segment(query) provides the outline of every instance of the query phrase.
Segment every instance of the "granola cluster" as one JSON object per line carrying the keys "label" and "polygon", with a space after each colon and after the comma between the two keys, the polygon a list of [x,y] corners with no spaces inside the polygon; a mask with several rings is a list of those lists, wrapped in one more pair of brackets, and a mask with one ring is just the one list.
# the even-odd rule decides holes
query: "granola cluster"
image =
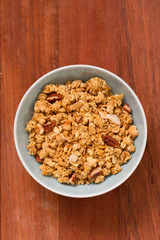
{"label": "granola cluster", "polygon": [[104,181],[106,175],[115,174],[121,171],[121,165],[131,159],[131,155],[136,149],[133,143],[134,139],[138,134],[138,130],[132,124],[131,107],[127,104],[122,105],[123,95],[112,95],[111,90],[106,81],[95,76],[84,83],[80,80],[68,81],[65,85],[57,84],[46,85],[35,103],[33,116],[31,120],[27,123],[26,130],[29,134],[29,143],[27,147],[30,154],[35,156],[36,161],[41,163],[40,168],[43,175],[49,175],[58,179],[59,183],[76,184],[88,184],[92,182],[97,183]]}

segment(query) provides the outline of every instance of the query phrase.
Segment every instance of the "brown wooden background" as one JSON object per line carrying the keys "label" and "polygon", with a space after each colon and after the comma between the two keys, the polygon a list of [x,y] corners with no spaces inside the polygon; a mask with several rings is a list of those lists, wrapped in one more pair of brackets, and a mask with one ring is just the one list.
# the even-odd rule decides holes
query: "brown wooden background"
{"label": "brown wooden background", "polygon": [[[160,239],[160,132],[159,116],[160,86],[160,0],[49,0],[1,0],[1,67],[0,76],[2,81],[1,88],[1,222],[1,240],[40,240],[44,239],[63,240],[154,240]],[[123,78],[133,89],[137,94],[144,107],[148,123],[148,141],[145,153],[139,166],[132,176],[123,185],[109,193],[101,196],[89,199],[73,199],[57,195],[45,189],[33,180],[23,167],[16,153],[13,137],[13,125],[16,109],[22,97],[26,91],[40,76],[53,69],[66,65],[78,63],[91,64],[108,69]]]}

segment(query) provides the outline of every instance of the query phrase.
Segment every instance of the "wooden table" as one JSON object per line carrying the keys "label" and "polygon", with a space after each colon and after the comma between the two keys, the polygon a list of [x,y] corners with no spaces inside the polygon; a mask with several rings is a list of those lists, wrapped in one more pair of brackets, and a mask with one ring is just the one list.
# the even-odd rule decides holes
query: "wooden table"
{"label": "wooden table", "polygon": [[[159,122],[160,76],[160,0],[53,0],[2,0],[1,5],[1,71],[0,75],[2,79],[1,92],[2,103],[1,110],[1,240],[40,240],[44,239],[63,240],[154,240],[160,239],[160,159],[159,154],[160,146],[159,142],[160,128]],[[19,103],[26,90],[41,76],[49,71],[61,66],[78,63],[91,64],[105,68],[115,73],[125,80],[137,94],[144,108],[148,124],[148,140],[146,150],[140,165],[131,177],[118,188],[104,195],[88,199],[74,199],[63,197],[48,191],[31,178],[22,165],[16,153],[13,137],[13,125],[15,113]]]}

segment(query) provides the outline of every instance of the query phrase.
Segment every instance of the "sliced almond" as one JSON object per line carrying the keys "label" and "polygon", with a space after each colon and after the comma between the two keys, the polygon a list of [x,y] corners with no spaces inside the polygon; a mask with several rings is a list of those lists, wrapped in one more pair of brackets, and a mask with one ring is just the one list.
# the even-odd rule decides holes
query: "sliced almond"
{"label": "sliced almond", "polygon": [[69,160],[71,162],[76,162],[78,158],[76,155],[70,155]]}
{"label": "sliced almond", "polygon": [[78,109],[84,105],[84,101],[81,100],[71,105],[70,108],[72,110],[77,110]]}
{"label": "sliced almond", "polygon": [[78,167],[79,165],[79,163],[77,163],[78,157],[75,155],[70,155],[69,160],[69,161],[73,166]]}
{"label": "sliced almond", "polygon": [[130,106],[128,105],[130,104],[125,103],[124,104],[123,109],[122,107],[123,112],[131,113],[132,110]]}
{"label": "sliced almond", "polygon": [[112,163],[115,164],[117,163],[117,158],[114,154],[112,157]]}
{"label": "sliced almond", "polygon": [[118,117],[116,116],[118,115],[112,114],[107,114],[107,113],[103,111],[99,111],[99,113],[102,118],[111,120],[114,124],[120,125],[121,123]]}
{"label": "sliced almond", "polygon": [[107,119],[107,115],[109,115],[104,111],[99,111],[100,116],[105,119]]}
{"label": "sliced almond", "polygon": [[69,184],[70,182],[72,186],[73,185],[76,183],[77,178],[75,173],[73,173],[69,180]]}
{"label": "sliced almond", "polygon": [[109,119],[114,123],[118,125],[120,125],[121,124],[120,119],[116,116],[118,115],[112,114],[107,114],[107,119]]}
{"label": "sliced almond", "polygon": [[79,163],[77,163],[70,161],[70,162],[74,167],[78,167],[79,165]]}

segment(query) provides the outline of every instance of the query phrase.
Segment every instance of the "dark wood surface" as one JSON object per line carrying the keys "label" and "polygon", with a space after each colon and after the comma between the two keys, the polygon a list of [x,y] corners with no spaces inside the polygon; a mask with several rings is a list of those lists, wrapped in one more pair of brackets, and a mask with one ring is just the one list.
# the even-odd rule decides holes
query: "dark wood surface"
{"label": "dark wood surface", "polygon": [[[67,240],[160,240],[160,142],[159,138],[160,132],[159,116],[160,86],[160,0],[154,0],[45,0],[1,0],[1,69],[0,73],[1,81],[1,240],[40,240],[44,239]],[[49,71],[61,66],[78,63],[91,64],[105,68],[115,73],[125,80],[137,94],[145,110],[148,126],[148,140],[145,153],[139,166],[132,176],[118,188],[104,195],[88,199],[73,199],[57,195],[45,189],[32,179],[21,164],[15,149],[13,137],[13,125],[15,113],[19,103],[26,90],[41,76]]]}

